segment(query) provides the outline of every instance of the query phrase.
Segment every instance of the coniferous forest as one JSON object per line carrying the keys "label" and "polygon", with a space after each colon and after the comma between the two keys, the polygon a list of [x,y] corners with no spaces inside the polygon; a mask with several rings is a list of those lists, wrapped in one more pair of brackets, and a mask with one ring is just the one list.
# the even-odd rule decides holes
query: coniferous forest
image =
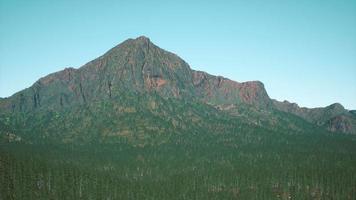
{"label": "coniferous forest", "polygon": [[175,142],[154,146],[135,147],[124,142],[110,145],[93,144],[89,145],[45,145],[1,144],[0,149],[0,199],[134,199],[351,199],[356,199],[356,143],[355,138],[349,138],[345,136],[335,136],[307,135],[296,136],[282,135],[278,140],[272,139],[273,133],[257,132],[253,135],[242,134],[237,136],[227,135],[211,137],[205,137],[203,133],[195,136],[189,135],[183,135],[175,138]]}

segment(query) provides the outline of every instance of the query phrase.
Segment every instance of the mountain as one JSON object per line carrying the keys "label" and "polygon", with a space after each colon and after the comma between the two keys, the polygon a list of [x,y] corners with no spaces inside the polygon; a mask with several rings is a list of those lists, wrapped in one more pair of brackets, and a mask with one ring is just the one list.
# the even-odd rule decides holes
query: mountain
{"label": "mountain", "polygon": [[302,118],[307,121],[318,125],[327,129],[327,130],[335,132],[336,131],[347,133],[356,134],[356,116],[353,111],[349,111],[344,108],[341,104],[335,103],[326,107],[322,108],[309,108],[299,107],[297,104],[288,102],[289,101],[280,102],[273,100],[275,107],[279,110],[286,112],[291,113]]}
{"label": "mountain", "polygon": [[356,168],[355,111],[347,111],[340,103],[323,108],[301,108],[296,104],[275,101],[269,97],[262,83],[258,81],[240,82],[194,70],[181,58],[156,46],[144,36],[134,39],[128,39],[99,57],[77,69],[67,68],[41,78],[30,87],[18,92],[10,97],[0,99],[0,199],[195,199],[356,199]]}
{"label": "mountain", "polygon": [[142,36],[134,40],[130,39],[117,46],[110,50],[102,56],[86,64],[79,69],[67,68],[63,70],[49,75],[39,80],[29,88],[16,94],[3,102],[3,109],[18,111],[35,109],[39,107],[58,107],[118,97],[123,90],[138,93],[149,93],[156,92],[161,96],[167,98],[173,97],[183,99],[200,99],[207,103],[218,104],[239,103],[241,102],[265,107],[271,103],[262,83],[257,81],[241,83],[235,82],[222,77],[213,76],[206,73],[192,70],[186,62],[177,56],[158,47],[152,43],[147,37]]}
{"label": "mountain", "polygon": [[[339,104],[334,104],[325,108],[300,108],[295,104],[270,99],[262,82],[254,81],[240,83],[220,76],[214,76],[204,72],[192,70],[186,62],[176,55],[160,48],[151,42],[149,38],[142,36],[135,39],[129,39],[118,45],[99,57],[79,68],[67,68],[44,77],[35,82],[32,86],[9,97],[0,100],[2,135],[15,135],[29,141],[38,141],[40,137],[45,140],[74,141],[80,137],[80,141],[97,140],[104,140],[105,136],[115,136],[128,135],[139,132],[143,135],[149,130],[153,132],[190,132],[193,125],[196,129],[211,131],[214,119],[218,122],[220,118],[224,116],[252,126],[259,126],[266,129],[282,129],[300,131],[316,129],[350,133],[355,134],[355,114],[346,110]],[[177,113],[175,109],[181,107],[181,113]],[[115,119],[123,119],[120,123]],[[129,115],[132,120],[127,122]],[[192,125],[192,120],[198,122]],[[34,129],[39,131],[34,134]],[[96,134],[88,134],[92,131]],[[200,106],[198,110],[196,105]]]}

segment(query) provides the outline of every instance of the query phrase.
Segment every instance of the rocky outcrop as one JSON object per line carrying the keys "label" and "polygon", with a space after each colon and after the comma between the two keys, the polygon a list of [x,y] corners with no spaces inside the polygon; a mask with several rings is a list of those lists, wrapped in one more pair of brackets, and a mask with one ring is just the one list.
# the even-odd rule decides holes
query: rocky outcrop
{"label": "rocky outcrop", "polygon": [[206,102],[214,105],[233,104],[245,103],[251,105],[257,106],[258,107],[267,108],[271,103],[270,99],[262,83],[258,81],[254,81],[239,83],[220,76],[215,76],[199,71],[193,71],[193,84],[198,96]]}
{"label": "rocky outcrop", "polygon": [[347,118],[349,117],[343,115],[339,115],[339,116],[334,117],[327,121],[326,124],[327,128],[331,131],[335,132],[335,131],[347,133],[352,131],[352,126],[350,118]]}

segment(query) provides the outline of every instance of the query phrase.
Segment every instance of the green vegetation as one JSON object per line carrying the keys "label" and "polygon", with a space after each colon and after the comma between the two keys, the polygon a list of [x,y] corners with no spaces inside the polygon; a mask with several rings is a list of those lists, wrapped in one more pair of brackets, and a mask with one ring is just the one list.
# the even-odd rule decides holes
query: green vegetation
{"label": "green vegetation", "polygon": [[0,176],[1,184],[0,199],[233,199],[354,199],[356,195],[356,136],[330,133],[293,115],[275,110],[261,112],[250,106],[241,104],[236,112],[230,113],[220,111],[211,106],[197,102],[188,102],[177,99],[163,98],[158,95],[131,95],[127,93],[112,101],[101,101],[62,110],[27,112],[0,115],[2,142],[0,146]]}
{"label": "green vegetation", "polygon": [[238,130],[212,133],[178,134],[172,135],[166,143],[153,145],[138,145],[127,140],[117,140],[115,144],[99,143],[88,145],[71,144],[33,145],[17,143],[3,143],[0,147],[0,178],[1,184],[0,199],[354,199],[356,195],[356,141],[354,137],[341,135],[301,134],[291,134],[255,128],[252,132],[248,127],[241,126]]}

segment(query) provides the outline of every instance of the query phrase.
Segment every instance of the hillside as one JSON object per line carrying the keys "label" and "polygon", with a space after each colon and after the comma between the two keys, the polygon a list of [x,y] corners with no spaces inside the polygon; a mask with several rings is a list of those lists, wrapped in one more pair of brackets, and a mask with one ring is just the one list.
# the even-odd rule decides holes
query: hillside
{"label": "hillside", "polygon": [[[76,116],[78,121],[95,119],[84,110],[95,114],[102,113],[109,116],[101,116],[102,120],[110,121],[119,115],[133,115],[141,110],[148,115],[152,115],[170,123],[169,128],[175,129],[179,128],[184,129],[190,121],[186,116],[179,119],[169,106],[158,106],[166,101],[182,101],[177,104],[193,103],[204,104],[212,115],[223,112],[239,117],[244,123],[260,125],[264,128],[272,128],[283,121],[289,121],[287,126],[302,129],[290,119],[300,117],[310,123],[332,131],[355,133],[355,116],[338,104],[324,108],[308,109],[284,102],[279,102],[270,99],[262,83],[255,81],[240,83],[218,76],[214,76],[203,72],[192,70],[186,62],[174,54],[166,51],[153,44],[148,38],[142,36],[136,39],[129,39],[110,50],[102,56],[86,64],[78,69],[68,68],[42,78],[28,88],[15,94],[9,98],[0,100],[1,116],[1,123],[4,123],[7,130],[11,130],[11,134],[22,136],[26,128],[36,129],[44,126],[51,130],[42,130],[49,135],[56,131],[63,131],[63,126],[57,124],[72,122],[71,117]],[[79,129],[92,129],[93,124],[78,123],[66,129],[66,133]],[[290,113],[290,118],[279,118],[279,111]],[[110,135],[116,134],[114,130],[128,125],[113,125]],[[111,115],[104,113],[104,109],[118,110]],[[155,129],[160,130],[161,126],[146,122],[141,122],[149,124]],[[204,127],[209,127],[201,117],[197,117]],[[199,115],[202,113],[191,111],[187,107],[185,111]],[[24,129],[19,128],[19,124],[25,125]],[[69,113],[79,109],[74,115]],[[41,117],[46,118],[46,122],[42,122]],[[177,123],[183,120],[188,120],[188,122]],[[132,128],[127,128],[127,131],[132,132]],[[31,119],[35,119],[36,123],[32,123]],[[132,97],[136,103],[131,102]],[[155,111],[158,107],[161,111]],[[134,117],[136,121],[140,117]]]}
{"label": "hillside", "polygon": [[18,92],[10,97],[0,99],[0,199],[285,199],[354,199],[356,195],[356,148],[356,116],[354,111],[349,111],[339,104],[334,104],[324,108],[302,108],[286,101],[279,102],[270,98],[262,83],[258,81],[240,82],[194,70],[181,58],[156,46],[146,37],[142,36],[135,39],[129,39],[111,49],[103,55],[78,68],[67,68],[41,78],[28,88]]}

